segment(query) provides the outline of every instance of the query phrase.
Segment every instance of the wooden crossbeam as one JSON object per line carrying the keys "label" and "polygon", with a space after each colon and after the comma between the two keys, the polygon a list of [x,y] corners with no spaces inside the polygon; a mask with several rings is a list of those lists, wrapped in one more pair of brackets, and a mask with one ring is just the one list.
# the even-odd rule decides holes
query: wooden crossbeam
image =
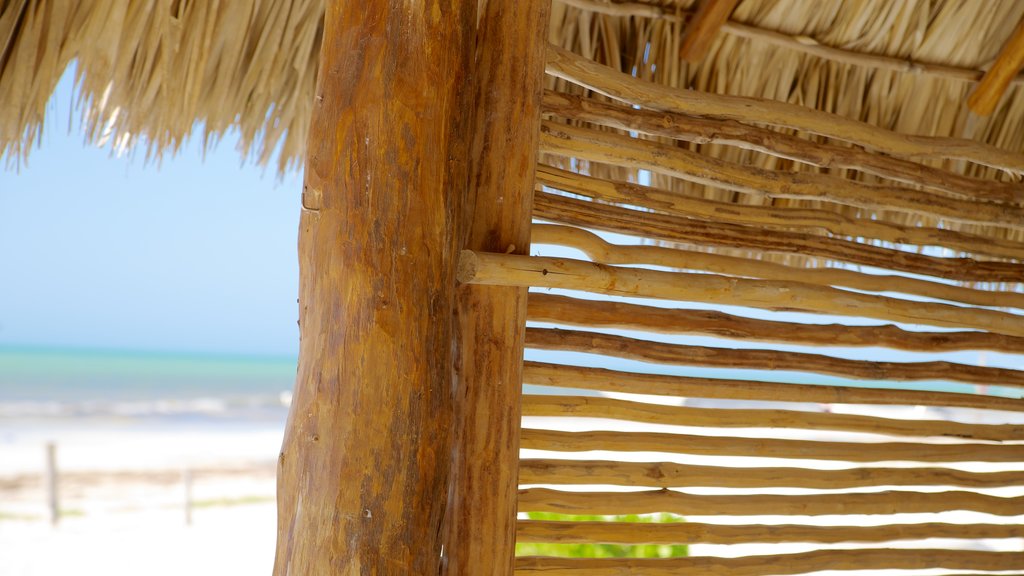
{"label": "wooden crossbeam", "polygon": [[991,114],[1014,78],[1024,67],[1024,20],[1023,18],[1002,49],[994,64],[985,74],[968,98],[968,105],[973,112],[986,117]]}
{"label": "wooden crossbeam", "polygon": [[663,143],[602,131],[545,121],[541,128],[540,150],[544,152],[605,163],[633,169],[644,169],[712,187],[758,196],[822,201],[871,210],[891,210],[940,218],[949,221],[1024,229],[1024,208],[1016,205],[977,200],[969,201],[905,187],[868,184],[827,174],[789,172],[736,164]]}
{"label": "wooden crossbeam", "polygon": [[841,413],[770,409],[745,409],[699,408],[635,402],[598,396],[565,396],[542,394],[526,394],[522,400],[523,416],[554,417],[597,418],[665,425],[738,429],[762,428],[842,431],[873,434],[918,437],[940,437],[989,441],[1024,440],[1024,424],[975,424],[938,420],[911,420]]}
{"label": "wooden crossbeam", "polygon": [[757,280],[708,274],[685,273],[612,266],[583,260],[471,252],[462,252],[458,273],[459,282],[506,286],[529,286],[578,290],[617,296],[641,297],[743,306],[771,310],[803,311],[812,313],[875,318],[898,322],[955,328],[980,329],[1011,336],[1024,336],[1024,323],[1021,316],[987,309],[967,308],[939,303],[910,301],[794,282]]}
{"label": "wooden crossbeam", "polygon": [[651,363],[735,369],[772,370],[816,373],[856,379],[883,381],[900,381],[945,380],[976,384],[1024,388],[1024,371],[999,368],[975,366],[944,361],[920,362],[900,362],[852,360],[819,354],[800,353],[763,349],[739,349],[671,344],[587,331],[534,328],[526,328],[526,347],[531,348],[597,354]]}
{"label": "wooden crossbeam", "polygon": [[892,325],[870,326],[848,326],[840,324],[810,324],[754,319],[708,310],[646,306],[615,301],[591,300],[535,292],[530,294],[528,305],[528,320],[572,326],[642,331],[655,333],[697,335],[738,340],[832,347],[885,347],[908,351],[931,352],[963,350],[989,350],[1016,353],[1024,352],[1024,339],[979,331],[936,332],[908,331]]}
{"label": "wooden crossbeam", "polygon": [[1024,200],[1024,185],[976,178],[904,159],[872,153],[860,148],[843,146],[828,142],[814,142],[782,132],[736,122],[663,111],[637,109],[620,104],[548,90],[544,96],[544,108],[547,113],[574,120],[650,135],[666,137],[702,144],[721,144],[800,162],[809,165],[833,169],[850,169],[890,179],[905,184],[912,184],[961,197],[1018,203]]}
{"label": "wooden crossbeam", "polygon": [[857,144],[896,156],[960,159],[1020,174],[1024,173],[1024,155],[1001,149],[995,146],[962,138],[922,136],[901,134],[849,118],[792,104],[764,99],[722,95],[678,89],[637,79],[582,57],[560,47],[548,45],[547,70],[549,74],[621,101],[647,108],[769,125],[795,129]]}
{"label": "wooden crossbeam", "polygon": [[563,491],[546,488],[528,488],[519,491],[519,511],[534,511],[578,515],[622,515],[666,512],[687,516],[717,516],[810,515],[934,513],[955,510],[967,510],[1002,516],[1016,516],[1024,514],[1024,497],[1001,497],[965,491],[926,492],[904,491],[888,491],[869,493],[847,493],[803,495],[747,494],[713,495],[699,495],[669,490],[647,490],[632,492],[591,492]]}
{"label": "wooden crossbeam", "polygon": [[753,457],[820,460],[869,463],[893,461],[920,462],[989,462],[1010,463],[1024,461],[1024,444],[1011,444],[1005,445],[972,443],[940,444],[916,442],[841,442],[700,435],[646,432],[592,431],[573,432],[530,428],[524,428],[521,435],[523,448],[561,452],[607,451],[624,452],[656,452],[708,456]]}
{"label": "wooden crossbeam", "polygon": [[883,486],[952,486],[968,488],[995,488],[1024,485],[1024,473],[1019,471],[989,472],[968,472],[950,468],[927,468],[921,467],[899,468],[861,467],[828,470],[792,467],[727,467],[680,464],[672,462],[627,462],[595,460],[524,459],[520,463],[519,481],[521,485],[609,485],[670,488],[675,487],[761,488],[782,487],[817,489],[838,489]]}
{"label": "wooden crossbeam", "polygon": [[523,378],[524,384],[627,393],[720,399],[829,404],[856,404],[955,407],[1024,412],[1024,399],[972,394],[861,387],[785,383],[633,373],[599,368],[562,365],[528,361],[524,363]]}
{"label": "wooden crossbeam", "polygon": [[894,524],[875,526],[815,526],[795,524],[785,525],[726,525],[691,522],[661,523],[588,521],[581,522],[520,520],[517,524],[516,537],[519,542],[642,544],[670,544],[693,543],[722,544],[800,542],[830,543],[853,542],[880,542],[937,538],[973,539],[978,538],[1014,538],[1024,536],[1024,526],[1011,524],[958,524],[942,523]]}
{"label": "wooden crossbeam", "polygon": [[852,549],[848,550],[823,550],[794,554],[751,556],[727,558],[709,556],[663,559],[604,558],[590,559],[546,557],[521,557],[516,560],[516,574],[524,576],[539,574],[546,576],[619,576],[625,574],[640,576],[718,576],[725,574],[732,576],[757,576],[798,574],[823,570],[862,570],[943,568],[961,570],[980,570],[999,571],[1024,569],[1024,555],[1017,551],[1008,552],[938,549]]}
{"label": "wooden crossbeam", "polygon": [[726,22],[740,0],[701,0],[695,13],[688,22],[684,31],[679,53],[680,58],[691,63],[697,63],[704,59],[710,47],[711,43],[719,32],[722,26]]}
{"label": "wooden crossbeam", "polygon": [[923,227],[897,224],[883,219],[856,218],[846,216],[836,211],[819,208],[747,204],[717,201],[705,198],[699,193],[687,193],[641,185],[634,183],[603,179],[567,171],[541,164],[537,172],[538,185],[588,197],[606,203],[646,208],[660,213],[717,222],[814,233],[818,234],[822,229],[841,237],[875,239],[897,244],[911,244],[919,246],[941,246],[957,251],[994,257],[1024,260],[1024,243],[960,232],[945,228]]}

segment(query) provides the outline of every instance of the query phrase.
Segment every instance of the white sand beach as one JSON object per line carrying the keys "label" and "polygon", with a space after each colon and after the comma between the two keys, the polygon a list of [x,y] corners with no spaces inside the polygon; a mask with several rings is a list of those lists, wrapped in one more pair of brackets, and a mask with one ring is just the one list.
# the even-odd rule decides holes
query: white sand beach
{"label": "white sand beach", "polygon": [[[268,574],[273,562],[276,523],[274,465],[280,444],[280,431],[270,429],[186,431],[105,425],[63,429],[5,425],[0,426],[0,576],[59,576],[71,574],[114,576]],[[44,447],[49,440],[57,444],[61,517],[57,526],[51,526],[43,473]],[[191,525],[186,524],[184,470],[191,469],[192,485]]]}

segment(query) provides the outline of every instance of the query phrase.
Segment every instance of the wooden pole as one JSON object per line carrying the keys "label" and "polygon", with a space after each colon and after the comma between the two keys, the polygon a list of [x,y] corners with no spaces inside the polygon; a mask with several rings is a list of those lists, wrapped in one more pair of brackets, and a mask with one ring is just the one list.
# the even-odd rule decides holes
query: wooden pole
{"label": "wooden pole", "polygon": [[928,302],[916,302],[854,292],[796,282],[760,280],[710,274],[679,273],[609,265],[582,260],[472,252],[465,250],[460,260],[459,275],[461,282],[493,285],[546,287],[585,291],[623,297],[640,297],[741,306],[763,309],[873,318],[907,323],[956,328],[982,329],[1010,336],[1024,337],[1024,316],[977,308],[971,308]]}
{"label": "wooden pole", "polygon": [[755,494],[699,495],[663,489],[628,492],[592,492],[562,491],[545,488],[530,488],[519,491],[519,508],[523,511],[537,511],[576,515],[618,515],[666,512],[688,516],[742,516],[785,515],[813,516],[824,515],[933,513],[956,510],[968,510],[1001,516],[1016,516],[1024,514],[1024,497],[1003,497],[964,491],[923,492],[913,491],[889,491],[866,493],[846,493],[799,495]]}
{"label": "wooden pole", "polygon": [[982,116],[987,116],[991,114],[1013,79],[1014,79],[1024,66],[1024,19],[1022,19],[1002,49],[994,64],[985,74],[968,98],[968,105],[973,112]]}
{"label": "wooden pole", "polygon": [[939,549],[833,549],[791,554],[731,557],[700,556],[685,558],[659,559],[605,558],[590,559],[547,557],[521,557],[517,561],[515,574],[525,576],[536,574],[544,576],[619,576],[625,574],[637,576],[718,576],[724,574],[731,576],[777,576],[821,571],[944,568],[963,570],[999,571],[1024,569],[1024,555],[1017,551],[1009,552]]}
{"label": "wooden pole", "polygon": [[797,524],[783,525],[723,525],[692,522],[657,523],[582,521],[518,521],[517,532],[520,542],[645,544],[709,543],[720,544],[799,542],[833,543],[848,542],[878,542],[940,538],[974,539],[979,538],[1018,538],[1024,535],[1024,526],[1009,524],[995,524],[905,523],[875,526],[810,526]]}
{"label": "wooden pole", "polygon": [[413,2],[398,0],[333,1],[327,3],[319,70],[308,143],[299,238],[300,288],[300,352],[296,385],[278,465],[278,536],[274,575],[303,574],[439,574],[451,459],[454,275],[459,246],[456,223],[467,178],[468,74],[476,25],[476,0]]}
{"label": "wooden pole", "polygon": [[723,368],[806,372],[866,380],[887,381],[947,380],[976,384],[1024,388],[1024,371],[1001,368],[975,366],[944,361],[913,362],[862,361],[817,354],[761,349],[738,349],[671,344],[588,331],[536,328],[532,327],[526,329],[526,344],[528,348],[596,354],[653,363]]}
{"label": "wooden pole", "polygon": [[777,429],[838,430],[870,434],[921,437],[935,436],[968,440],[1011,441],[1024,440],[1024,424],[970,424],[948,421],[889,418],[840,413],[769,409],[735,409],[682,407],[620,400],[598,396],[564,396],[544,394],[523,395],[523,416],[597,418],[679,426],[742,429],[770,428]]}
{"label": "wooden pole", "polygon": [[59,495],[59,481],[56,456],[56,444],[53,442],[48,442],[45,447],[45,476],[46,482],[47,504],[51,525],[56,526],[59,522],[60,518]]}
{"label": "wooden pole", "polygon": [[713,40],[740,0],[701,0],[694,15],[687,24],[679,54],[680,58],[691,63],[698,63],[703,60],[709,49]]}
{"label": "wooden pole", "polygon": [[520,480],[521,484],[604,485],[659,487],[664,488],[683,487],[759,488],[782,487],[817,489],[839,489],[882,486],[952,486],[970,488],[994,488],[1024,485],[1024,474],[1018,471],[988,472],[966,472],[958,469],[913,467],[901,468],[859,467],[830,470],[790,467],[721,467],[680,464],[672,462],[627,462],[595,460],[524,459],[520,463]]}
{"label": "wooden pole", "polygon": [[1024,338],[979,331],[929,332],[903,330],[891,324],[876,326],[848,326],[840,324],[808,324],[747,318],[716,311],[646,306],[613,301],[590,300],[535,292],[530,295],[528,302],[528,319],[540,322],[595,328],[610,328],[670,334],[698,335],[732,339],[818,346],[886,347],[909,351],[933,352],[961,350],[988,350],[1015,353],[1024,352]]}
{"label": "wooden pole", "polygon": [[806,384],[686,377],[655,374],[644,374],[585,367],[551,364],[526,361],[523,373],[524,383],[537,385],[642,394],[741,400],[835,404],[855,404],[958,407],[1019,412],[1024,411],[1024,399],[973,394]]}
{"label": "wooden pole", "polygon": [[[455,438],[450,509],[445,547],[445,574],[468,576],[480,574],[511,576],[514,564],[517,479],[519,448],[521,377],[527,289],[520,287],[463,285],[459,288],[457,313],[459,330],[455,411]],[[481,14],[476,66],[476,94],[473,143],[471,147],[469,193],[463,213],[467,234],[467,248],[527,255],[530,244],[530,227],[550,0],[520,1],[490,0]]]}
{"label": "wooden pole", "polygon": [[698,192],[682,192],[656,188],[628,182],[599,179],[542,165],[538,169],[538,183],[560,190],[585,196],[595,200],[626,206],[638,206],[670,215],[747,225],[817,233],[821,230],[849,238],[877,239],[896,244],[915,244],[919,246],[943,246],[959,251],[985,255],[999,258],[1024,259],[1024,244],[989,236],[965,233],[947,229],[903,225],[883,220],[849,217],[838,211],[800,207],[738,204],[707,199]]}
{"label": "wooden pole", "polygon": [[192,525],[193,495],[193,473],[191,468],[186,467],[183,471],[182,477],[184,492],[184,503],[185,523],[188,527]]}
{"label": "wooden pole", "polygon": [[877,211],[892,210],[910,214],[939,218],[952,222],[972,223],[1018,229],[1024,228],[1024,209],[1014,204],[955,198],[937,193],[902,186],[869,184],[832,175],[809,172],[796,173],[743,165],[700,154],[674,145],[603,131],[545,121],[542,125],[540,148],[544,152],[634,169],[644,169],[703,185],[763,197],[814,200]]}
{"label": "wooden pole", "polygon": [[893,155],[906,157],[960,159],[1017,173],[1024,173],[1024,156],[992,145],[961,138],[901,134],[849,118],[789,103],[756,98],[722,95],[675,88],[637,79],[559,47],[548,44],[547,73],[620,101],[652,109],[790,128],[860,145]]}
{"label": "wooden pole", "polygon": [[814,142],[784,133],[737,122],[669,112],[633,108],[616,103],[547,90],[543,100],[545,112],[569,119],[645,134],[672,138],[700,144],[717,143],[830,169],[852,169],[908,184],[920,185],[930,189],[968,198],[1015,202],[1024,198],[1024,188],[1011,183],[977,178],[895,157],[872,153],[863,149],[828,143]]}

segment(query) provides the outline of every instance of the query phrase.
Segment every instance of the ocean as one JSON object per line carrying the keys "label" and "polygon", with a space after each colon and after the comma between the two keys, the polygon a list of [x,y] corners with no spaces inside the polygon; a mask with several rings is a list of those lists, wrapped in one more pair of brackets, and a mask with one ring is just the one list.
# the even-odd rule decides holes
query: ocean
{"label": "ocean", "polygon": [[[296,370],[296,358],[21,347],[0,349],[0,423],[11,424],[18,421],[97,423],[114,421],[124,424],[136,423],[150,426],[217,425],[284,427]],[[617,370],[684,375],[700,377],[929,390],[966,393],[982,392],[972,385],[942,381],[904,382],[860,381],[802,373],[771,371],[714,369],[655,365],[583,354],[530,351],[526,351],[529,360],[604,367]],[[599,394],[595,392],[526,386],[526,393]],[[983,393],[1007,397],[1020,397],[1020,390],[989,386]]]}
{"label": "ocean", "polygon": [[97,420],[144,421],[151,424],[183,424],[248,423],[260,425],[284,424],[296,372],[296,359],[286,357],[259,357],[45,348],[0,348],[0,420]]}

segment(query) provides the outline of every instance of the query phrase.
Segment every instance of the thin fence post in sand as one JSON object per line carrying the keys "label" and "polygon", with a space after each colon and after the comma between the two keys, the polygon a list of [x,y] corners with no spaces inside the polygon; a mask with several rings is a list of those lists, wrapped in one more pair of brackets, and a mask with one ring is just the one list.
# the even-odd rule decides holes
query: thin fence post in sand
{"label": "thin fence post in sand", "polygon": [[58,487],[59,481],[56,460],[56,444],[53,442],[47,442],[45,449],[45,476],[47,495],[47,502],[51,524],[55,526],[59,523],[60,516]]}
{"label": "thin fence post in sand", "polygon": [[192,519],[193,497],[192,489],[193,479],[193,473],[191,468],[186,467],[183,471],[184,499],[185,525],[192,526]]}

